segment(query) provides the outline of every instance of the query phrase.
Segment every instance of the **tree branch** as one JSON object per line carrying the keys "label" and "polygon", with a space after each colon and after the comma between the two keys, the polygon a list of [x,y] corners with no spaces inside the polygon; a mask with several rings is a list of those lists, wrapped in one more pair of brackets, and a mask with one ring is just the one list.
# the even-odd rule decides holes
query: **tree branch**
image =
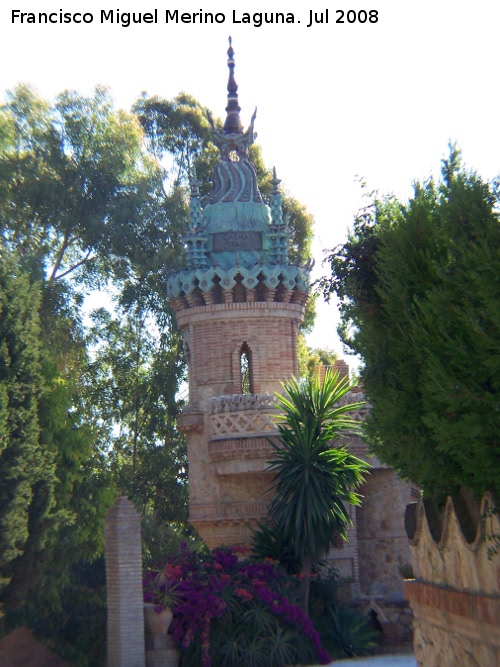
{"label": "tree branch", "polygon": [[62,278],[69,274],[84,264],[89,260],[92,250],[88,250],[86,257],[62,273],[56,276],[54,276],[54,270],[52,273],[50,280],[57,280]]}

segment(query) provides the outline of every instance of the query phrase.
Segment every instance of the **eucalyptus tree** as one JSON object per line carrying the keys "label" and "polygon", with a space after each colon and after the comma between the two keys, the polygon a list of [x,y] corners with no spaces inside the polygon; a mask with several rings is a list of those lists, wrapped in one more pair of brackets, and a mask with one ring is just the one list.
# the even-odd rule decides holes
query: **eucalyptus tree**
{"label": "eucalyptus tree", "polygon": [[[0,111],[0,224],[2,260],[5,281],[0,340],[4,359],[2,406],[11,420],[26,418],[27,410],[13,399],[23,395],[24,387],[15,369],[27,364],[13,358],[31,349],[33,374],[32,428],[11,430],[7,422],[0,459],[2,469],[16,464],[16,470],[1,475],[0,493],[5,494],[2,509],[7,512],[13,499],[19,515],[15,522],[14,550],[6,545],[3,552],[9,568],[1,598],[8,612],[34,606],[56,609],[71,559],[92,558],[102,552],[101,518],[114,494],[107,470],[99,425],[86,405],[84,388],[88,359],[81,314],[83,292],[109,277],[127,228],[124,222],[127,213],[136,214],[143,199],[141,190],[151,178],[147,159],[141,160],[141,130],[134,117],[114,111],[106,92],[99,89],[89,99],[72,92],[62,93],[54,106],[23,85],[8,95]],[[10,333],[7,329],[12,323],[22,299],[29,303],[30,317],[21,318]],[[24,328],[32,320],[31,344],[23,344]],[[61,568],[56,571],[52,566],[56,547]],[[11,535],[4,522],[4,537]],[[18,294],[11,294],[15,282]]]}
{"label": "eucalyptus tree", "polygon": [[[49,520],[39,523],[44,549],[23,550],[25,568],[17,568],[18,585],[7,587],[42,607],[61,605],[56,596],[66,585],[61,578],[57,582],[41,562],[50,563],[55,543],[66,545],[59,562],[69,563],[73,557],[95,558],[102,550],[101,518],[118,487],[131,494],[161,522],[171,521],[182,526],[186,516],[186,465],[183,437],[176,431],[175,420],[179,407],[178,391],[184,370],[181,339],[166,297],[165,285],[169,269],[176,266],[182,253],[182,236],[188,209],[187,185],[194,165],[204,193],[210,190],[209,174],[217,154],[211,139],[205,111],[197,101],[183,93],[169,102],[143,96],[131,114],[116,110],[106,90],[98,87],[90,97],[68,90],[49,103],[27,86],[17,86],[0,108],[0,232],[3,249],[14,257],[13,275],[22,275],[37,302],[36,317],[39,350],[36,418],[37,442],[48,462],[46,479],[56,478],[47,502]],[[292,248],[299,263],[307,260],[312,221],[303,208],[287,197],[294,234]],[[115,315],[97,314],[90,334],[81,318],[85,295],[97,288],[109,289],[116,297]],[[269,192],[271,174],[265,167],[258,147],[251,148],[263,193]],[[5,387],[0,392],[0,424],[4,424],[10,409]],[[124,366],[133,359],[138,339],[142,347],[140,364]],[[35,572],[44,576],[43,585],[35,595]],[[177,501],[169,507],[164,499],[171,494]],[[144,325],[136,328],[138,312]],[[116,403],[105,401],[111,392]],[[0,452],[1,465],[9,458]]]}
{"label": "eucalyptus tree", "polygon": [[184,437],[176,430],[176,418],[182,404],[177,397],[179,384],[184,375],[181,351],[177,347],[179,339],[157,331],[147,312],[138,309],[125,311],[118,308],[113,315],[104,309],[92,312],[92,325],[89,332],[89,343],[95,347],[89,371],[93,378],[88,397],[100,419],[102,428],[106,430],[109,449],[109,462],[116,484],[121,492],[133,498],[144,513],[154,513],[160,523],[187,521],[187,456]]}
{"label": "eucalyptus tree", "polygon": [[131,232],[130,227],[138,215],[143,196],[140,191],[150,176],[148,163],[142,155],[140,126],[132,115],[115,111],[105,89],[97,88],[93,96],[85,97],[75,92],[67,91],[59,95],[54,105],[49,104],[28,87],[20,86],[9,95],[0,112],[4,136],[0,159],[0,228],[4,242],[8,247],[17,248],[30,264],[29,270],[47,282],[61,280],[71,275],[72,280],[96,280],[115,249],[119,249]]}

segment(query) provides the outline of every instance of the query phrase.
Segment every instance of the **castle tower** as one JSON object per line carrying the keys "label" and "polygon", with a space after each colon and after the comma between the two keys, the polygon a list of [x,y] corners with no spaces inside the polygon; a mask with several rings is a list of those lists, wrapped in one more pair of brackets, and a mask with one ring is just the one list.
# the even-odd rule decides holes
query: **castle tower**
{"label": "castle tower", "polygon": [[187,435],[190,484],[190,520],[210,547],[249,541],[250,528],[266,515],[268,499],[264,495],[271,478],[266,470],[272,449],[267,439],[275,434],[273,392],[280,389],[280,382],[298,373],[297,354],[297,332],[303,319],[308,287],[308,270],[289,263],[288,248],[290,233],[284,220],[278,180],[274,172],[272,193],[268,204],[259,191],[255,169],[247,155],[254,138],[255,112],[247,131],[243,130],[234,71],[234,52],[230,41],[228,52],[229,80],[225,123],[221,133],[210,118],[213,139],[220,152],[220,159],[214,171],[212,192],[202,204],[196,179],[192,183],[189,228],[184,240],[186,249],[186,266],[168,279],[168,293],[184,336],[189,378],[189,403],[179,418],[179,428]]}

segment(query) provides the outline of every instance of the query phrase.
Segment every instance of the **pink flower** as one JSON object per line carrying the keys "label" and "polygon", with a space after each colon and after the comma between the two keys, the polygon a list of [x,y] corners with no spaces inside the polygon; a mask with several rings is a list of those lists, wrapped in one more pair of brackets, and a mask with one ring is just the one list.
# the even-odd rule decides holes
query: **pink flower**
{"label": "pink flower", "polygon": [[238,545],[233,545],[232,547],[232,551],[239,554],[243,556],[245,556],[249,554],[251,550],[249,546],[244,544],[240,544]]}
{"label": "pink flower", "polygon": [[240,588],[239,588],[235,590],[235,594],[242,599],[247,600],[251,600],[253,599],[253,595],[248,591],[244,589]]}
{"label": "pink flower", "polygon": [[182,576],[182,566],[178,565],[167,564],[163,569],[163,573],[166,578],[173,579],[180,579]]}

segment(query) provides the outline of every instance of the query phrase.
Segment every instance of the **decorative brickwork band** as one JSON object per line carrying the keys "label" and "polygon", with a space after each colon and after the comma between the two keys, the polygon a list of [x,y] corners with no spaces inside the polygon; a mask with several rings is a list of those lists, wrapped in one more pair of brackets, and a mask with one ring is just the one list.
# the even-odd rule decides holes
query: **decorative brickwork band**
{"label": "decorative brickwork band", "polygon": [[404,584],[405,597],[411,602],[416,602],[422,605],[432,607],[441,611],[473,619],[478,623],[497,625],[500,621],[500,597],[487,596],[483,594],[479,595],[463,591],[457,591],[437,586],[429,583],[412,580],[406,580]]}
{"label": "decorative brickwork band", "polygon": [[195,522],[206,521],[210,522],[217,521],[246,521],[250,519],[260,519],[267,514],[267,503],[257,502],[250,502],[246,503],[226,503],[225,505],[205,504],[201,506],[191,505],[190,510],[190,521]]}
{"label": "decorative brickwork band", "polygon": [[108,654],[107,663],[108,667],[145,667],[144,619],[143,604],[140,518],[133,505],[127,497],[120,497],[110,509],[104,521],[106,560],[107,614],[107,638]]}
{"label": "decorative brickwork band", "polygon": [[256,437],[240,438],[242,437],[209,442],[208,451],[211,461],[236,460],[240,460],[249,458],[254,459],[256,458],[268,460],[272,459],[273,449],[268,439],[263,437]]}
{"label": "decorative brickwork band", "polygon": [[179,430],[184,433],[197,432],[199,433],[203,431],[204,421],[204,417],[203,413],[189,410],[190,409],[186,409],[177,417],[177,425]]}

